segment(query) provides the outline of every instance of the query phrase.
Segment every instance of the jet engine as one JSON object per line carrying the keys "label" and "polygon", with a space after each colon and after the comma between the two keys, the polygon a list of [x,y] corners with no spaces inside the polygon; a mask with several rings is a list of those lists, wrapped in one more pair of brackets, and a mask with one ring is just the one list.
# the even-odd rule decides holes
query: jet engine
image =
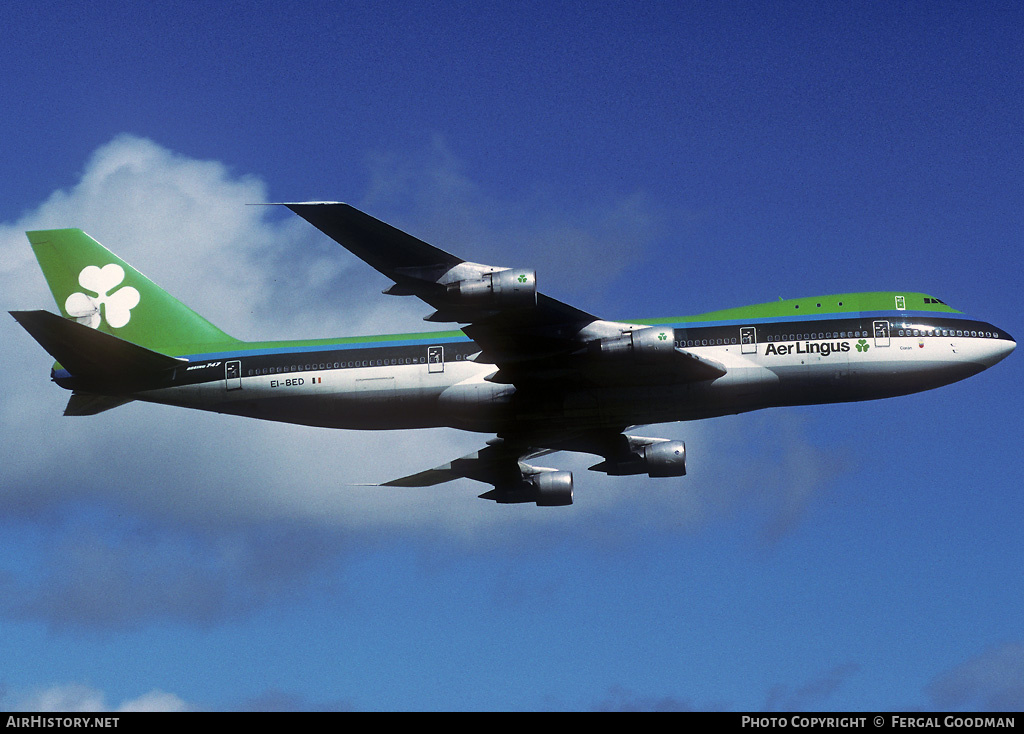
{"label": "jet engine", "polygon": [[567,471],[552,471],[536,474],[528,478],[533,486],[535,491],[535,501],[537,506],[564,506],[573,504],[573,480],[572,473]]}
{"label": "jet engine", "polygon": [[667,441],[647,445],[643,447],[643,459],[649,477],[677,477],[686,475],[686,461],[685,444],[681,441]]}
{"label": "jet engine", "polygon": [[480,498],[492,500],[500,504],[513,504],[534,502],[538,506],[565,506],[573,504],[573,479],[571,471],[539,470],[532,467],[526,467],[534,473],[524,473],[520,479],[511,484],[496,485],[494,489],[480,495]]}
{"label": "jet engine", "polygon": [[[684,476],[686,472],[686,454],[684,442],[652,439],[640,439],[636,437],[626,436],[630,444],[630,452],[626,455],[613,456],[589,469],[601,471],[613,476],[633,475],[647,473],[651,478]],[[638,445],[640,441],[647,441],[643,445]]]}
{"label": "jet engine", "polygon": [[526,269],[510,269],[489,273],[483,273],[480,278],[458,280],[447,285],[447,295],[451,302],[461,305],[493,308],[498,309],[531,307],[537,304],[537,294],[536,271]]}
{"label": "jet engine", "polygon": [[675,356],[675,347],[672,329],[654,326],[641,328],[624,332],[619,337],[605,338],[592,342],[591,349],[597,352],[602,356],[615,357],[638,357],[646,359],[656,359],[668,356]]}

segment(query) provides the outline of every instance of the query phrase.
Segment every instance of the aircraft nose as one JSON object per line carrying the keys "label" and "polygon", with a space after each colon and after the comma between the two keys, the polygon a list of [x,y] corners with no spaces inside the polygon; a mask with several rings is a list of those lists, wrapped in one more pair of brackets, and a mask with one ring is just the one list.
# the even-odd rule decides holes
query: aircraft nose
{"label": "aircraft nose", "polygon": [[1008,356],[1016,348],[1016,342],[1009,334],[1002,330],[994,329],[998,336],[986,344],[986,349],[981,361],[989,368]]}

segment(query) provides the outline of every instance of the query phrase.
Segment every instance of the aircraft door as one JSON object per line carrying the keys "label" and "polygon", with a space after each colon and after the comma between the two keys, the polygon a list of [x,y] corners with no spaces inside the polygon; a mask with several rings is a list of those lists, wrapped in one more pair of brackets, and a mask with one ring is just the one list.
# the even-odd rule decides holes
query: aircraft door
{"label": "aircraft door", "polygon": [[890,339],[889,322],[884,320],[882,320],[873,322],[874,343],[876,347],[890,347]]}
{"label": "aircraft door", "polygon": [[444,371],[444,359],[443,346],[432,346],[427,348],[427,355],[428,373],[440,373]]}
{"label": "aircraft door", "polygon": [[225,386],[226,390],[235,390],[241,388],[241,372],[239,359],[225,362]]}
{"label": "aircraft door", "polygon": [[740,327],[740,341],[742,354],[753,354],[757,353],[756,327]]}

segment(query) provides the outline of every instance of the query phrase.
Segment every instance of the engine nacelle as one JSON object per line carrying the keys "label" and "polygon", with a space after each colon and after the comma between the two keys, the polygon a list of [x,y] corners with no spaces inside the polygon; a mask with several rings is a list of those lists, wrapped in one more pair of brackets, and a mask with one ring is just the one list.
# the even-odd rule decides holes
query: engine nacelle
{"label": "engine nacelle", "polygon": [[565,506],[573,504],[573,478],[571,472],[563,471],[550,471],[532,475],[528,480],[535,490],[535,501],[537,506]]}
{"label": "engine nacelle", "polygon": [[681,441],[666,441],[662,442],[649,444],[643,447],[644,464],[649,477],[677,477],[686,475],[686,459],[685,444]]}
{"label": "engine nacelle", "polygon": [[636,475],[646,473],[652,478],[685,476],[686,472],[686,457],[685,444],[681,441],[656,440],[625,436],[629,443],[629,449],[618,455],[613,455],[602,462],[589,468],[593,470],[602,471],[612,476]]}
{"label": "engine nacelle", "polygon": [[647,360],[653,360],[665,357],[671,357],[675,355],[675,347],[672,328],[654,327],[641,328],[622,333],[619,337],[600,339],[591,348],[598,352],[602,356],[613,357],[637,357]]}
{"label": "engine nacelle", "polygon": [[481,278],[456,281],[447,285],[447,293],[450,300],[460,305],[496,308],[520,308],[536,306],[537,300],[537,291],[536,274],[535,270],[519,269],[512,269],[489,273],[484,273]]}

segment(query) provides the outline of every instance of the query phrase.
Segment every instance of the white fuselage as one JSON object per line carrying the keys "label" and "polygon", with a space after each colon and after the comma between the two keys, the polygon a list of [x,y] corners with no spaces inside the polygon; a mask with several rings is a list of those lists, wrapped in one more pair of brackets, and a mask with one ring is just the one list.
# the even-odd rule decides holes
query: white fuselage
{"label": "white fuselage", "polygon": [[512,426],[555,429],[614,427],[704,418],[777,406],[866,400],[922,391],[964,379],[998,362],[1015,348],[1014,339],[987,324],[968,322],[974,329],[951,329],[948,318],[939,327],[917,318],[914,328],[901,328],[900,315],[893,319],[867,321],[851,331],[836,331],[841,324],[822,321],[815,324],[762,323],[755,326],[675,327],[675,346],[725,367],[726,375],[708,380],[675,380],[662,374],[650,380],[627,364],[598,380],[575,379],[521,387],[488,380],[499,371],[496,365],[473,361],[476,350],[468,338],[441,350],[424,335],[421,355],[407,344],[391,358],[386,345],[371,350],[346,345],[280,352],[270,367],[264,354],[191,355],[187,382],[137,394],[138,399],[271,420],[335,428],[390,429],[446,426],[484,432],[500,432]]}

